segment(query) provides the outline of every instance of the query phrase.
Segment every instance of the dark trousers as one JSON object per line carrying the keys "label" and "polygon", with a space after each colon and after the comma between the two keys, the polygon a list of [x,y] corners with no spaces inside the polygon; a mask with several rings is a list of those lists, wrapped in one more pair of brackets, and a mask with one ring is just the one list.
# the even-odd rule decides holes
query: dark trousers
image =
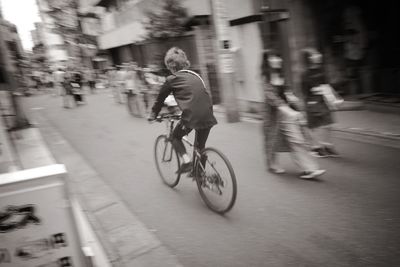
{"label": "dark trousers", "polygon": [[73,95],[75,102],[82,102],[83,101],[82,97],[83,96],[79,94],[75,94]]}
{"label": "dark trousers", "polygon": [[95,89],[96,89],[95,86],[96,85],[95,81],[91,80],[87,82],[89,83],[88,84],[90,88],[91,93],[94,93]]}
{"label": "dark trousers", "polygon": [[[175,149],[180,156],[184,155],[186,153],[186,149],[182,141],[182,137],[190,133],[193,129],[185,127],[182,122],[179,122],[175,128],[172,134],[172,143]],[[195,129],[196,137],[194,146],[201,151],[201,150],[205,148],[205,145],[209,135],[211,128],[207,128],[203,129]]]}

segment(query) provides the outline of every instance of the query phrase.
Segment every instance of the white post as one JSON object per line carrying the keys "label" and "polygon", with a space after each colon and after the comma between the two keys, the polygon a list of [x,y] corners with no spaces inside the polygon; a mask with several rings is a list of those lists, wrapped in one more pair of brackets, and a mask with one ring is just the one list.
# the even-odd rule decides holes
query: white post
{"label": "white post", "polygon": [[212,19],[216,35],[216,50],[218,66],[217,74],[220,82],[223,104],[226,111],[227,119],[228,122],[237,122],[240,120],[237,101],[234,74],[234,61],[232,52],[230,51],[231,45],[229,30],[229,23],[225,5],[225,0],[211,0]]}

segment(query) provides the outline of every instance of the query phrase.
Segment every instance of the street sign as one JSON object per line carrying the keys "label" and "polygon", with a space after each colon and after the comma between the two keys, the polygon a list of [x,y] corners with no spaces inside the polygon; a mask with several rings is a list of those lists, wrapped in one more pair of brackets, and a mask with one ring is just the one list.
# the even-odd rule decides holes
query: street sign
{"label": "street sign", "polygon": [[234,71],[234,61],[232,53],[228,53],[224,54],[220,54],[219,56],[220,62],[220,69],[221,73],[233,73]]}
{"label": "street sign", "polygon": [[230,44],[229,40],[223,40],[222,43],[222,48],[225,49],[229,49],[230,48]]}
{"label": "street sign", "polygon": [[66,173],[64,165],[58,164],[0,175],[0,265],[10,267],[85,267],[85,259],[80,247],[80,242],[65,183]]}

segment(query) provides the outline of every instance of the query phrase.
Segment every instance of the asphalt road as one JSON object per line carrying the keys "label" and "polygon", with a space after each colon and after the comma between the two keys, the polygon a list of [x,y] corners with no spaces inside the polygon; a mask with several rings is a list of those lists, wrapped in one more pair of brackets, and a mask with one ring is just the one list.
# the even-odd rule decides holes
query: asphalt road
{"label": "asphalt road", "polygon": [[115,104],[108,92],[88,96],[88,105],[69,110],[61,108],[61,98],[44,95],[25,98],[27,113],[32,108],[43,108],[42,113],[84,157],[130,208],[180,260],[184,266],[379,266],[400,266],[400,150],[346,140],[336,140],[342,158],[318,160],[327,172],[321,179],[313,181],[297,179],[297,168],[286,154],[282,158],[282,165],[288,173],[281,176],[268,174],[265,170],[261,124],[256,122],[226,123],[223,117],[218,116],[219,123],[212,131],[207,145],[221,149],[232,161],[238,180],[238,197],[234,209],[225,216],[220,216],[208,210],[202,202],[195,185],[190,179],[183,178],[176,189],[170,189],[161,182],[153,161],[153,147],[156,136],[164,131],[164,124],[149,124],[143,119],[134,118],[129,115],[125,106]]}

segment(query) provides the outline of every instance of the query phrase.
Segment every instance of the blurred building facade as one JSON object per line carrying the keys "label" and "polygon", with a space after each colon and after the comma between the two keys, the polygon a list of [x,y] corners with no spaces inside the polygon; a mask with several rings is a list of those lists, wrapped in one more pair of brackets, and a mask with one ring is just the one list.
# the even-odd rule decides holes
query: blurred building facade
{"label": "blurred building facade", "polygon": [[[46,58],[52,68],[83,65],[87,67],[93,67],[93,60],[98,52],[96,35],[97,36],[100,30],[98,15],[99,10],[93,5],[93,0],[75,0],[71,1],[51,0],[37,0],[40,16],[42,21],[40,29],[37,27],[35,32],[33,32],[34,38],[38,37],[41,32],[43,48],[45,52]],[[42,48],[39,43],[38,49]]]}
{"label": "blurred building facade", "polygon": [[39,22],[35,22],[37,23],[34,23],[35,27],[35,29],[31,31],[31,36],[33,44],[32,50],[32,54],[30,56],[30,60],[33,68],[44,68],[47,63],[47,57],[46,53],[44,35],[43,24]]}
{"label": "blurred building facade", "polygon": [[[229,16],[230,34],[229,46],[234,54],[236,93],[241,110],[255,112],[262,110],[262,104],[264,100],[262,80],[260,76],[261,54],[264,48],[276,48],[283,56],[285,63],[285,72],[294,91],[300,93],[301,74],[304,69],[302,58],[302,49],[311,46],[321,51],[325,59],[325,67],[328,79],[339,92],[352,95],[382,92],[400,94],[400,46],[397,40],[398,33],[399,17],[395,15],[394,1],[388,1],[378,5],[371,0],[329,0],[323,1],[311,0],[225,0],[226,12]],[[166,39],[161,45],[158,41],[144,40],[145,33],[143,22],[147,11],[156,11],[161,1],[149,0],[93,0],[93,5],[104,7],[106,11],[101,15],[102,33],[98,36],[99,47],[108,52],[109,62],[116,65],[134,60],[143,66],[159,63],[167,48],[175,45],[184,49],[188,54],[193,69],[200,72],[212,89],[214,99],[219,97],[218,81],[216,79],[216,48],[215,35],[212,28],[210,0],[181,0],[182,5],[187,8],[190,19],[187,24],[187,32],[183,37]]]}
{"label": "blurred building facade", "polygon": [[79,41],[79,45],[80,47],[84,65],[91,68],[95,67],[99,57],[99,52],[97,40],[97,36],[100,34],[101,30],[100,18],[103,11],[103,9],[94,5],[97,0],[79,0],[78,15],[79,27],[82,33],[82,35]]}
{"label": "blurred building facade", "polygon": [[[215,58],[213,55],[213,49],[212,38],[208,32],[206,41],[202,39],[194,33],[190,20],[188,23],[188,32],[182,36],[163,40],[145,40],[146,33],[144,23],[147,18],[146,13],[149,11],[155,12],[162,8],[163,1],[151,0],[142,1],[116,0],[100,0],[94,5],[104,7],[105,11],[101,18],[102,32],[98,38],[99,48],[107,52],[108,65],[119,65],[125,62],[136,61],[141,67],[162,67],[164,53],[172,46],[178,46],[185,50],[191,62],[192,68],[202,74],[206,79],[206,83],[209,83],[215,99],[219,100],[219,95],[215,72]],[[209,25],[208,17],[210,13],[209,3],[206,1],[186,0],[181,2],[191,18],[198,17],[207,17],[203,22]],[[207,55],[200,53],[199,48],[208,47]],[[207,66],[206,57],[210,62]],[[199,41],[205,43],[200,46]],[[208,75],[208,71],[212,72]]]}
{"label": "blurred building facade", "polygon": [[[3,19],[0,7],[0,115],[5,117],[1,118],[6,124],[8,130],[27,126],[28,122],[15,93],[20,92],[20,89],[23,89],[26,84],[25,80],[27,63],[25,53],[22,46],[21,40],[15,25]],[[5,143],[8,141],[3,139],[0,143]],[[0,138],[4,138],[3,134]]]}
{"label": "blurred building facade", "polygon": [[62,35],[56,32],[56,26],[54,20],[49,13],[53,10],[48,0],[37,0],[37,4],[42,22],[40,26],[40,31],[42,35],[42,39],[46,57],[51,67],[55,69],[61,67],[65,66],[68,59],[68,51],[63,38]]}
{"label": "blurred building facade", "polygon": [[17,78],[16,76],[20,75],[20,67],[19,65],[24,56],[24,52],[19,34],[15,25],[3,19],[0,9],[0,90],[8,90],[11,88],[17,88]]}

